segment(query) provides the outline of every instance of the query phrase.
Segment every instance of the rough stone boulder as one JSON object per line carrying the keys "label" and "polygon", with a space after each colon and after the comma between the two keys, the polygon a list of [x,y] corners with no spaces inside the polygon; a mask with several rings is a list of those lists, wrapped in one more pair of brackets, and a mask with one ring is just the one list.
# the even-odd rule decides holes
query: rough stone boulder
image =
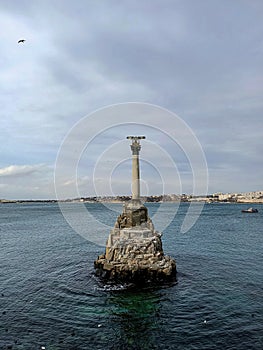
{"label": "rough stone boulder", "polygon": [[119,241],[103,255],[99,256],[95,262],[96,274],[108,280],[113,280],[117,282],[128,282],[139,283],[156,282],[172,280],[175,278],[176,270],[175,260],[168,256],[164,256],[162,249],[161,239],[157,237],[141,239],[140,242],[132,239],[124,240]]}
{"label": "rough stone boulder", "polygon": [[147,208],[139,201],[132,201],[125,205],[123,213],[118,217],[114,227],[111,231],[107,242],[105,254],[99,256],[94,264],[97,275],[107,280],[121,282],[143,283],[169,281],[175,279],[176,271],[176,264],[173,258],[164,255],[161,238],[161,234],[154,230],[153,224],[151,220],[148,216]]}

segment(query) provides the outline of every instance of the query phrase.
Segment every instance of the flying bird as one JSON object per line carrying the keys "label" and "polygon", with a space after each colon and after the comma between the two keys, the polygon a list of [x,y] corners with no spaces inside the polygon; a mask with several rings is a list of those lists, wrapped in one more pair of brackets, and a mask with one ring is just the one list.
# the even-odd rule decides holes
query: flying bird
{"label": "flying bird", "polygon": [[19,42],[17,43],[23,43],[27,40],[23,39],[21,39],[17,41]]}

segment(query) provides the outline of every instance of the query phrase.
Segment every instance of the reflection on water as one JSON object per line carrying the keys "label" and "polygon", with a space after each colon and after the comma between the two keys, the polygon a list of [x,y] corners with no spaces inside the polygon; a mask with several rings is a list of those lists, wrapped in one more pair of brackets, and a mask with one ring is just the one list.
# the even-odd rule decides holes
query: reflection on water
{"label": "reflection on water", "polygon": [[120,349],[124,348],[133,349],[157,349],[156,344],[155,331],[160,328],[159,320],[160,316],[160,303],[161,295],[158,290],[140,290],[142,291],[134,290],[113,292],[109,295],[108,302],[109,309],[111,313],[110,317],[111,319],[110,323],[111,323],[115,336],[114,342],[109,349]]}

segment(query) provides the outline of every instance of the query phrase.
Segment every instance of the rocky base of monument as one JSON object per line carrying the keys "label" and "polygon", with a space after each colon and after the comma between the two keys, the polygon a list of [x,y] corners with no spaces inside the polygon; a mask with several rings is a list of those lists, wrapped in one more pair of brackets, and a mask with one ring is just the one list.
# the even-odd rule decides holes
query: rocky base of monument
{"label": "rocky base of monument", "polygon": [[135,238],[123,238],[115,241],[113,245],[106,247],[106,253],[99,256],[97,260],[94,263],[96,275],[101,277],[107,280],[119,283],[131,283],[140,284],[166,282],[175,280],[176,272],[176,264],[175,260],[168,256],[165,256],[163,252],[161,239],[160,235],[156,234],[153,236],[139,239]]}

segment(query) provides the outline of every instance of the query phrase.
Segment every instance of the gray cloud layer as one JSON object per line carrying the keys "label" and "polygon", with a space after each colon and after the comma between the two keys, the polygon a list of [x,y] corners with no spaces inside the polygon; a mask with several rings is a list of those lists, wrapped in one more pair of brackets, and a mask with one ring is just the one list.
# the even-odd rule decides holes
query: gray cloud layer
{"label": "gray cloud layer", "polygon": [[[0,172],[11,166],[33,166],[44,163],[49,167],[54,164],[59,146],[67,132],[80,118],[94,110],[110,104],[131,101],[147,102],[160,105],[173,111],[185,120],[199,138],[207,158],[210,175],[209,191],[245,191],[262,189],[262,122],[263,102],[262,98],[263,80],[263,26],[262,21],[263,5],[261,1],[194,0],[174,1],[59,1],[16,1],[0,2],[1,44],[1,84],[0,89],[1,115],[1,153]],[[0,197],[14,197],[41,198],[46,195],[46,184],[50,184],[49,194],[52,198],[52,174],[47,170],[45,181],[42,174],[39,178],[39,192],[30,191],[30,175],[28,179],[27,194],[18,187],[16,194],[14,187],[6,178],[2,182]],[[25,44],[16,44],[19,38],[26,38]],[[177,166],[183,172],[183,159]],[[85,180],[85,168],[83,164],[83,176]],[[112,139],[120,137],[113,133]]]}

